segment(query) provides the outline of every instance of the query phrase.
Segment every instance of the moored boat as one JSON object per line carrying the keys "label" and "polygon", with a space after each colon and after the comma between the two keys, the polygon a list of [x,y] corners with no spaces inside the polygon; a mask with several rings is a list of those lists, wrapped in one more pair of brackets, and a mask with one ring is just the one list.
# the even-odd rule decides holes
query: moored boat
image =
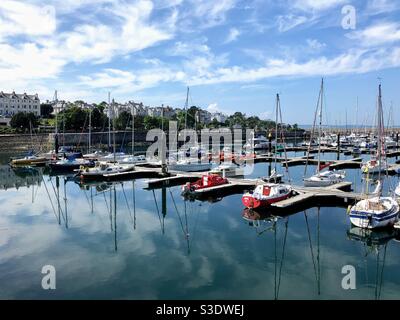
{"label": "moored boat", "polygon": [[191,183],[189,182],[182,186],[182,192],[183,194],[187,194],[192,192],[206,188],[214,187],[217,186],[227,184],[229,183],[227,179],[220,176],[221,175],[215,174],[205,174],[200,179],[196,181]]}
{"label": "moored boat", "polygon": [[290,197],[292,193],[292,189],[291,186],[282,184],[266,183],[268,184],[262,184],[257,186],[253,192],[249,192],[245,193],[242,197],[242,202],[245,207],[254,209],[259,208],[268,207],[273,203],[281,201],[286,199]]}

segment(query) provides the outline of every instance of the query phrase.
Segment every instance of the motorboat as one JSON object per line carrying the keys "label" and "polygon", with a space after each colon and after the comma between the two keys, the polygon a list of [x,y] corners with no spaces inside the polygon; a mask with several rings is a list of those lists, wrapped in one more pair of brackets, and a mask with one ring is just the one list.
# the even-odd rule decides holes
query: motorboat
{"label": "motorboat", "polygon": [[125,164],[141,164],[146,163],[146,156],[144,155],[139,155],[135,156],[129,155],[125,157],[120,161],[120,163]]}
{"label": "motorboat", "polygon": [[224,163],[210,170],[210,174],[217,174],[224,177],[228,177],[243,176],[244,174],[244,168],[243,168],[236,164],[232,163]]}
{"label": "motorboat", "polygon": [[123,152],[117,152],[113,153],[110,153],[106,155],[99,158],[99,161],[114,161],[118,162],[123,160],[127,155]]}
{"label": "motorboat", "polygon": [[108,175],[120,173],[124,173],[134,171],[135,166],[130,164],[113,164],[105,162],[98,162],[95,167],[91,168],[83,168],[79,170],[78,174],[82,180],[98,180],[105,179]]}
{"label": "motorboat", "polygon": [[49,163],[49,167],[50,167],[52,171],[72,171],[78,169],[82,167],[93,167],[95,166],[95,162],[91,160],[81,158],[67,157],[67,158],[59,160],[54,161]]}
{"label": "motorboat", "polygon": [[183,159],[172,163],[168,165],[168,169],[171,170],[176,171],[193,172],[197,172],[208,171],[212,168],[212,164],[209,162],[199,162],[198,159],[187,159]]}
{"label": "motorboat", "polygon": [[[258,137],[255,137],[250,140],[244,145],[244,149],[246,150],[250,150],[252,147],[254,150],[267,149],[269,148],[269,140],[264,136],[262,135]],[[271,145],[274,145],[275,143],[276,142],[271,142]]]}
{"label": "motorboat", "polygon": [[284,200],[288,198],[292,195],[292,187],[288,185],[271,183],[257,185],[253,192],[249,192],[245,193],[242,197],[242,202],[245,207],[254,209],[258,208],[267,207],[273,203],[278,202]]}
{"label": "motorboat", "polygon": [[385,172],[388,170],[388,166],[385,160],[381,164],[379,159],[371,159],[363,164],[361,168],[362,172],[362,173],[366,174],[368,173],[372,174]]}
{"label": "motorboat", "polygon": [[182,192],[183,194],[187,194],[192,192],[206,188],[214,187],[217,186],[227,184],[229,183],[227,179],[217,174],[213,174],[209,173],[210,174],[203,175],[200,179],[196,181],[191,183],[189,182],[182,186]]}
{"label": "motorboat", "polygon": [[331,171],[328,170],[320,172],[308,178],[304,178],[304,186],[309,187],[324,187],[336,184],[342,182],[345,178],[345,171],[342,170],[338,171],[335,170]]}
{"label": "motorboat", "polygon": [[37,166],[44,165],[47,163],[48,159],[44,157],[33,154],[33,152],[29,152],[26,156],[20,157],[22,158],[11,159],[10,164],[12,167],[27,166]]}

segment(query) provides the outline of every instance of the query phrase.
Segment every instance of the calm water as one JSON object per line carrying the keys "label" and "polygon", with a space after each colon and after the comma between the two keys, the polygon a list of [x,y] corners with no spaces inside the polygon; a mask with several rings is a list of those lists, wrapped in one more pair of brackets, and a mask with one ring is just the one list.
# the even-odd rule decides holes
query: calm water
{"label": "calm water", "polygon": [[[358,230],[351,227],[344,208],[312,208],[276,220],[261,220],[251,223],[242,218],[243,208],[240,195],[233,195],[216,202],[185,202],[180,195],[180,186],[152,191],[143,190],[143,180],[112,184],[107,183],[83,187],[63,176],[55,177],[36,171],[15,173],[4,164],[0,169],[0,299],[23,298],[85,299],[92,298],[141,299],[354,299],[400,299],[400,244],[390,232],[376,232],[359,236]],[[56,268],[57,289],[52,291],[41,290],[42,270],[43,265],[52,265]],[[342,267],[349,264],[355,266],[357,273],[357,290],[342,290]],[[355,189],[362,190],[360,170],[347,170],[347,179],[353,182]],[[299,183],[303,175],[303,167],[292,167],[290,173],[295,182]],[[253,177],[265,175],[268,164],[256,164]],[[398,177],[391,177],[385,184],[386,189],[396,187]],[[337,154],[324,154],[323,159],[335,159]]]}

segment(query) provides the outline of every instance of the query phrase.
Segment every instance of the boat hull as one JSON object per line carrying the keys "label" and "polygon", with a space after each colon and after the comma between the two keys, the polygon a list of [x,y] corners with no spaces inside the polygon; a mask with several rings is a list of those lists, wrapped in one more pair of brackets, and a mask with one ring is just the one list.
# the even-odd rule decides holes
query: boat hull
{"label": "boat hull", "polygon": [[179,171],[190,172],[195,172],[208,171],[211,169],[212,165],[211,163],[201,163],[199,164],[175,164],[169,165],[169,170]]}
{"label": "boat hull", "polygon": [[249,194],[245,194],[242,198],[242,202],[245,207],[253,209],[269,207],[272,204],[286,199],[290,197],[290,192],[284,195],[280,195],[277,197],[261,200],[254,197],[253,195]]}
{"label": "boat hull", "polygon": [[[349,214],[351,223],[355,226],[362,228],[373,229],[378,228],[382,228],[387,227],[393,225],[397,220],[399,212],[399,206],[396,201],[390,198],[381,198],[384,200],[388,200],[391,204],[390,208],[378,213],[376,212],[370,212],[363,210],[356,209],[356,205],[352,207]],[[365,199],[361,201],[366,201]]]}

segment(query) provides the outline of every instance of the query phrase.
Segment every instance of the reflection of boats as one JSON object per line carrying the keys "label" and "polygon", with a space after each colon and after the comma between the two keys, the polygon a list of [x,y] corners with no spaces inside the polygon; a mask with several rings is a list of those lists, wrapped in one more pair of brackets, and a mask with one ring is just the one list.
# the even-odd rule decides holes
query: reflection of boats
{"label": "reflection of boats", "polygon": [[[380,299],[382,290],[384,270],[386,258],[387,248],[388,243],[393,239],[398,239],[399,235],[399,231],[395,229],[387,229],[373,230],[356,227],[353,227],[347,231],[347,235],[349,239],[363,243],[365,251],[363,255],[365,262],[365,269],[367,270],[368,262],[366,257],[372,253],[376,254],[376,263],[374,260],[374,264],[376,267],[376,271],[374,271],[375,275],[374,294],[375,299]],[[383,260],[381,257],[381,251],[383,247]],[[368,282],[368,274],[366,280]]]}
{"label": "reflection of boats", "polygon": [[374,230],[356,227],[352,226],[347,232],[347,235],[350,239],[363,242],[368,246],[379,245],[383,245],[399,236],[400,231],[393,228],[389,228],[377,230]]}
{"label": "reflection of boats", "polygon": [[267,207],[271,204],[286,199],[291,196],[292,192],[292,188],[288,185],[267,183],[256,186],[254,192],[248,192],[243,195],[242,200],[243,205],[248,208],[258,208]]}
{"label": "reflection of boats", "polygon": [[190,193],[194,191],[217,186],[225,184],[228,184],[228,180],[216,174],[206,174],[201,177],[201,179],[191,183],[189,182],[182,186],[182,192],[185,193]]}

